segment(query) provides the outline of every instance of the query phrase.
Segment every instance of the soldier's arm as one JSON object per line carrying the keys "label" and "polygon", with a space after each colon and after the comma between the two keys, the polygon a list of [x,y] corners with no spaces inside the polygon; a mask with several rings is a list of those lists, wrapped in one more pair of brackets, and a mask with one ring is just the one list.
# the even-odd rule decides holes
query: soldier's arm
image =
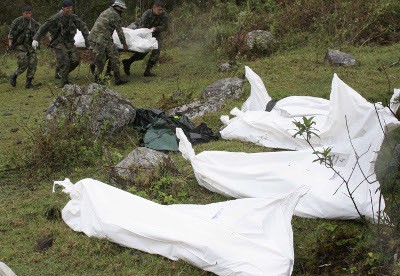
{"label": "soldier's arm", "polygon": [[10,30],[8,36],[8,46],[11,47],[12,45],[12,43],[15,37],[16,28],[17,24],[18,18],[14,20],[13,19],[12,25],[11,23]]}
{"label": "soldier's arm", "polygon": [[38,31],[35,34],[33,38],[33,40],[39,41],[43,35],[43,34],[47,33],[50,27],[54,22],[54,21],[51,17],[51,19],[45,21],[45,23],[39,27]]}
{"label": "soldier's arm", "polygon": [[149,28],[154,27],[149,25],[151,25],[150,23],[149,10],[145,12],[142,15],[140,22],[140,27],[143,28]]}
{"label": "soldier's arm", "polygon": [[89,31],[85,22],[83,21],[78,17],[76,17],[77,19],[77,26],[80,31],[81,31],[83,38],[84,36],[85,41],[89,40],[88,39],[89,33]]}
{"label": "soldier's arm", "polygon": [[128,44],[126,44],[126,40],[122,27],[122,22],[121,18],[117,18],[115,21],[115,29],[117,33],[120,40],[121,44],[126,45]]}
{"label": "soldier's arm", "polygon": [[168,28],[168,16],[165,14],[162,18],[161,25],[156,27],[155,28],[155,32],[159,33],[160,32],[166,31]]}

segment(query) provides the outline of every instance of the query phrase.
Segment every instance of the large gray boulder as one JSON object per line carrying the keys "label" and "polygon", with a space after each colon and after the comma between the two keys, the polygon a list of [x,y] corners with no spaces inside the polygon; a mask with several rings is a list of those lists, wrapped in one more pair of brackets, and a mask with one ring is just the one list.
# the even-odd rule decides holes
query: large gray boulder
{"label": "large gray boulder", "polygon": [[261,30],[255,30],[246,34],[245,41],[245,43],[249,50],[256,53],[261,54],[265,53],[268,54],[272,53],[274,47],[276,43],[276,41],[272,35],[272,34],[267,31]]}
{"label": "large gray boulder", "polygon": [[159,177],[162,172],[168,171],[175,172],[177,168],[172,159],[167,154],[151,149],[143,147],[139,147],[132,151],[128,156],[115,166],[114,170],[116,180],[121,184],[133,184],[141,186],[146,186],[150,182],[155,179]]}
{"label": "large gray boulder", "polygon": [[203,90],[202,95],[202,99],[207,100],[211,98],[219,99],[223,100],[232,98],[237,99],[243,94],[245,81],[240,78],[224,78],[210,85]]}
{"label": "large gray boulder", "polygon": [[325,56],[324,61],[325,65],[338,66],[354,66],[358,65],[358,63],[355,58],[354,58],[349,54],[336,50],[329,49]]}
{"label": "large gray boulder", "polygon": [[203,90],[202,95],[202,99],[197,101],[174,108],[167,110],[166,113],[168,115],[173,115],[178,113],[186,115],[191,120],[197,117],[200,117],[206,114],[211,112],[215,112],[223,108],[225,105],[226,98],[227,99],[235,98],[234,99],[240,98],[244,91],[244,87],[245,81],[240,78],[226,78],[218,81],[212,84]]}
{"label": "large gray boulder", "polygon": [[223,108],[225,105],[224,101],[215,99],[212,98],[207,101],[200,101],[198,100],[191,103],[187,104],[174,108],[170,109],[166,111],[166,115],[169,116],[177,114],[183,114],[187,116],[188,118],[192,120],[198,117],[201,117],[208,113],[213,112],[215,112]]}
{"label": "large gray boulder", "polygon": [[98,133],[105,130],[108,134],[114,133],[134,121],[136,114],[136,109],[132,104],[119,93],[101,85],[93,83],[87,86],[67,85],[63,88],[63,93],[58,95],[46,112],[46,118],[49,120],[56,120],[61,117],[65,118],[67,117],[86,116],[91,122],[90,124],[93,132]]}

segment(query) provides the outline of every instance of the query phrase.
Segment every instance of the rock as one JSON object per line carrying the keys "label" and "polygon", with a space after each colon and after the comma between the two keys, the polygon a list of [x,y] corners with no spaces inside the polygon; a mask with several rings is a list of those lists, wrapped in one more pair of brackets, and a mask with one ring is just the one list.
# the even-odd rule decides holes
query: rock
{"label": "rock", "polygon": [[168,155],[158,151],[143,147],[139,147],[131,152],[126,158],[116,165],[114,170],[117,182],[121,184],[128,184],[126,183],[141,185],[145,185],[160,176],[160,173],[166,170],[171,171],[176,171],[176,166],[173,161]]}
{"label": "rock", "polygon": [[246,34],[245,41],[245,43],[249,50],[253,52],[261,54],[264,53],[268,54],[272,53],[274,47],[276,43],[276,41],[272,35],[272,34],[266,31],[262,30],[255,30]]}
{"label": "rock", "polygon": [[36,246],[35,249],[36,252],[41,252],[48,249],[49,248],[53,245],[53,239],[48,237],[43,237],[45,238],[42,238],[38,241]]}
{"label": "rock", "polygon": [[197,117],[201,117],[205,115],[206,113],[215,112],[223,108],[225,105],[224,101],[220,101],[213,99],[212,99],[205,102],[200,101],[196,101],[188,104],[183,105],[179,107],[173,108],[166,111],[166,115],[169,116],[177,114],[183,114],[187,116],[190,120],[192,120]]}
{"label": "rock", "polygon": [[10,129],[11,132],[14,133],[19,131],[19,128],[14,128]]}
{"label": "rock", "polygon": [[235,99],[239,98],[243,94],[245,81],[240,78],[226,78],[218,81],[212,84],[203,90],[202,97],[205,100],[212,98],[220,99],[223,100],[231,98]]}
{"label": "rock", "polygon": [[221,109],[225,106],[225,100],[231,98],[238,99],[243,93],[245,80],[238,78],[226,78],[218,81],[204,89],[202,95],[202,100],[198,100],[191,103],[170,109],[165,112],[167,116],[178,114],[182,114],[186,115],[189,119],[193,120],[194,118],[204,116],[206,113],[215,112]]}
{"label": "rock", "polygon": [[358,65],[358,62],[350,55],[346,53],[336,50],[329,49],[325,56],[324,61],[325,65],[342,66],[353,66]]}
{"label": "rock", "polygon": [[92,130],[95,134],[105,130],[109,134],[116,132],[125,126],[133,122],[136,115],[136,109],[131,103],[120,94],[104,86],[95,83],[88,86],[66,85],[63,90],[63,95],[58,95],[46,112],[46,118],[49,120],[56,120],[61,117],[84,115],[90,117]]}
{"label": "rock", "polygon": [[10,116],[13,114],[10,112],[7,112],[3,113],[3,116]]}
{"label": "rock", "polygon": [[3,276],[16,276],[16,275],[5,263],[1,262],[0,263],[0,275]]}
{"label": "rock", "polygon": [[228,61],[230,62],[226,62],[220,65],[219,67],[219,71],[222,72],[227,72],[231,70],[232,70],[232,69],[235,64],[235,62],[233,61]]}

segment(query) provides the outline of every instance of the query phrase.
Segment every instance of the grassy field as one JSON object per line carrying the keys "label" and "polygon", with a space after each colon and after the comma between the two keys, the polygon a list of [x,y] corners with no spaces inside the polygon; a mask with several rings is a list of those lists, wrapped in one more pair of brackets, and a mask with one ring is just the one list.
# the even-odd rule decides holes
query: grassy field
{"label": "grassy field", "polygon": [[[174,262],[162,257],[122,247],[104,240],[94,239],[73,231],[60,219],[50,219],[48,211],[62,208],[68,200],[67,196],[52,192],[53,180],[68,178],[75,182],[83,178],[93,178],[113,184],[102,165],[78,166],[71,171],[56,171],[43,176],[40,169],[27,174],[21,170],[5,171],[6,165],[15,156],[29,156],[28,145],[32,137],[32,131],[43,118],[44,111],[48,108],[54,98],[61,90],[56,88],[59,83],[54,78],[54,55],[45,48],[39,51],[39,67],[34,81],[43,85],[37,90],[24,90],[24,77],[20,75],[16,89],[9,85],[7,76],[15,69],[16,61],[12,57],[1,61],[0,76],[0,260],[6,263],[19,275],[205,275],[209,274],[181,261]],[[142,76],[146,63],[140,62],[134,64],[129,84],[116,87],[111,83],[111,88],[124,95],[138,108],[164,107],[175,104],[173,95],[178,91],[185,96],[183,101],[191,101],[199,97],[205,87],[222,78],[244,75],[244,64],[253,69],[263,80],[271,96],[277,99],[293,95],[305,95],[329,98],[331,80],[334,73],[368,100],[384,102],[388,100],[395,87],[400,87],[400,67],[391,67],[386,70],[387,75],[377,69],[399,60],[400,45],[381,47],[346,47],[341,50],[352,54],[361,64],[356,67],[329,67],[322,64],[326,49],[304,48],[287,52],[279,52],[271,56],[251,61],[240,61],[236,69],[227,73],[218,72],[218,65],[223,61],[199,45],[194,44],[181,48],[169,49],[163,52],[160,64],[154,70],[158,77],[149,79]],[[338,274],[348,274],[362,271],[374,273],[384,256],[377,255],[371,247],[375,237],[359,222],[316,220],[293,218],[295,250],[295,269],[293,275]],[[165,192],[171,195],[176,202],[203,204],[227,199],[212,193],[197,185],[190,164],[177,153],[170,153],[179,168],[178,175],[163,175]],[[217,141],[196,146],[195,151],[216,150],[253,152],[269,150],[251,144],[231,141]],[[134,141],[123,143],[134,134],[133,130],[118,135],[119,142],[108,143],[113,161],[117,162],[138,145]],[[214,114],[209,114],[197,122],[204,121],[215,131],[222,126],[219,117],[228,113],[235,106],[239,107],[249,94],[249,87],[247,83],[245,95],[241,99],[229,101],[224,109]],[[83,85],[88,84],[94,79],[89,73],[88,64],[84,62],[71,75],[71,82]],[[36,242],[45,237],[53,238],[53,246],[40,252],[35,251]],[[26,175],[35,175],[31,179]]]}

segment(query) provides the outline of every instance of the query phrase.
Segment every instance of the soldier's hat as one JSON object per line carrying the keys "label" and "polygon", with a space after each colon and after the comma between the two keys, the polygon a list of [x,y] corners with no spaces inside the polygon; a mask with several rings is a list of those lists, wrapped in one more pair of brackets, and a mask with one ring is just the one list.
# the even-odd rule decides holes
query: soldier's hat
{"label": "soldier's hat", "polygon": [[153,5],[160,7],[164,9],[165,9],[165,3],[163,1],[159,0],[155,0]]}
{"label": "soldier's hat", "polygon": [[28,4],[26,4],[22,6],[22,12],[27,12],[32,11],[32,6]]}
{"label": "soldier's hat", "polygon": [[69,7],[73,6],[73,2],[69,0],[63,0],[62,3],[62,7],[65,7],[63,8],[68,7]]}
{"label": "soldier's hat", "polygon": [[115,0],[113,4],[111,5],[114,6],[118,6],[124,9],[127,9],[125,2],[122,0]]}

